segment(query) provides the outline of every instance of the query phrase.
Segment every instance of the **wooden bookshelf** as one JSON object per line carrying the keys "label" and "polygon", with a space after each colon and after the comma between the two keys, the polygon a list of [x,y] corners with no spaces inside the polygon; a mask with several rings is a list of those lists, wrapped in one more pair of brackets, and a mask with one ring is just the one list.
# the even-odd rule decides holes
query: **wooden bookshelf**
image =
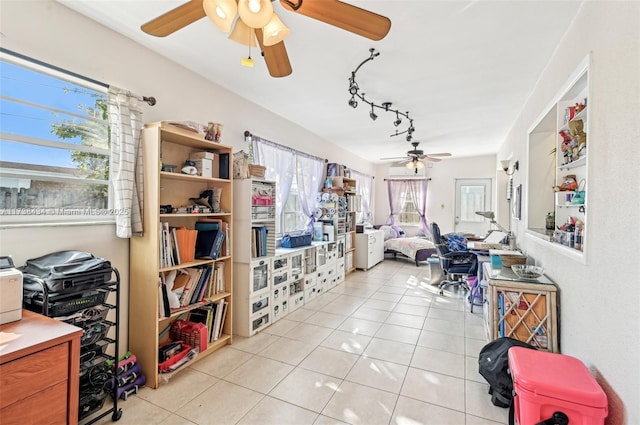
{"label": "wooden bookshelf", "polygon": [[[147,380],[146,386],[156,388],[164,381],[158,371],[158,347],[169,340],[166,330],[175,319],[188,317],[189,311],[222,299],[229,303],[226,318],[222,326],[222,334],[218,340],[210,343],[205,351],[198,354],[192,362],[198,360],[232,342],[232,290],[233,286],[232,239],[233,190],[231,165],[232,147],[208,141],[201,134],[181,129],[164,122],[147,124],[142,133],[144,178],[144,233],[142,237],[133,236],[130,241],[130,278],[129,343],[130,351],[135,354]],[[195,222],[206,217],[219,219],[230,225],[229,236],[225,241],[222,255],[216,260],[197,260],[160,268],[160,249],[161,239],[159,228],[161,222],[167,222],[172,227],[195,228]],[[204,300],[171,311],[168,317],[160,317],[159,296],[158,286],[160,274],[173,270],[208,265],[214,267],[217,262],[224,262],[224,291]],[[163,164],[177,165],[176,170],[180,169],[191,153],[198,151],[208,151],[214,154],[214,175],[210,177],[195,176],[160,170]],[[209,189],[222,189],[220,200],[220,212],[192,213],[160,213],[160,205],[170,205],[175,208],[192,204],[188,198],[198,198],[200,193]]]}

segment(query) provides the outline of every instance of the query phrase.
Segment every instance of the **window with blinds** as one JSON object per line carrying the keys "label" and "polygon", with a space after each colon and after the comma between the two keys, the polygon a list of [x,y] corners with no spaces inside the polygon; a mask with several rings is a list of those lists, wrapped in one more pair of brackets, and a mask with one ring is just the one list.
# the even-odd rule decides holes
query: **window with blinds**
{"label": "window with blinds", "polygon": [[4,216],[90,216],[108,208],[109,186],[109,131],[107,111],[107,88],[92,84],[59,70],[2,52],[0,60],[0,213]]}

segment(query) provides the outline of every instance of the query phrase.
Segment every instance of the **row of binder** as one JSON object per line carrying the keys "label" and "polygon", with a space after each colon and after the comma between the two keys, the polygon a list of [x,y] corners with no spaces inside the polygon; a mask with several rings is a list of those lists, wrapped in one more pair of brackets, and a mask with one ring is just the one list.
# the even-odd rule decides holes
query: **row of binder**
{"label": "row of binder", "polygon": [[253,226],[251,234],[251,243],[252,257],[262,257],[267,255],[267,238],[268,230],[266,226]]}
{"label": "row of binder", "polygon": [[188,229],[184,227],[172,227],[166,222],[161,222],[159,232],[160,241],[159,254],[160,267],[165,268],[191,262],[197,259],[216,259],[222,256],[230,256],[230,224],[219,219],[206,218],[195,223],[195,229]]}

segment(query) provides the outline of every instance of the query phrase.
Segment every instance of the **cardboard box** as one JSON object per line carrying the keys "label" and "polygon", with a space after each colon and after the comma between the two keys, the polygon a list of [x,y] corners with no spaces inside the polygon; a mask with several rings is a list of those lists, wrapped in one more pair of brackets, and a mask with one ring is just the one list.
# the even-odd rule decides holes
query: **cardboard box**
{"label": "cardboard box", "polygon": [[213,160],[215,154],[211,152],[201,151],[197,151],[199,152],[192,152],[190,155],[190,159],[192,160],[205,159],[209,160]]}
{"label": "cardboard box", "polygon": [[198,171],[198,175],[209,178],[213,177],[213,161],[209,159],[197,159],[199,160],[194,160],[195,166]]}

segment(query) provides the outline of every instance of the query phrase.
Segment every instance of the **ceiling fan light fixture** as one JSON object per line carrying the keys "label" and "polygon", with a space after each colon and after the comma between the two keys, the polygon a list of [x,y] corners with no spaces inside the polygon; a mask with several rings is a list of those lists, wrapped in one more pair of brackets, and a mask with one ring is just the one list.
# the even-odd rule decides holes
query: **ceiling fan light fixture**
{"label": "ceiling fan light fixture", "polygon": [[271,46],[276,44],[284,40],[290,33],[290,29],[284,25],[277,15],[274,12],[269,22],[264,26],[263,31],[263,44],[266,46]]}
{"label": "ceiling fan light fixture", "polygon": [[270,0],[239,0],[238,5],[238,14],[245,24],[253,28],[263,28],[271,20],[273,13],[273,7]]}
{"label": "ceiling fan light fixture", "polygon": [[216,27],[227,34],[230,30],[237,12],[237,5],[235,0],[203,0],[203,8],[207,16]]}
{"label": "ceiling fan light fixture", "polygon": [[253,28],[247,26],[241,18],[237,19],[233,29],[230,34],[228,38],[234,41],[247,46],[253,47],[257,46]]}
{"label": "ceiling fan light fixture", "polygon": [[413,158],[411,161],[407,162],[405,166],[409,169],[413,169],[420,170],[424,168],[424,163],[416,158]]}

